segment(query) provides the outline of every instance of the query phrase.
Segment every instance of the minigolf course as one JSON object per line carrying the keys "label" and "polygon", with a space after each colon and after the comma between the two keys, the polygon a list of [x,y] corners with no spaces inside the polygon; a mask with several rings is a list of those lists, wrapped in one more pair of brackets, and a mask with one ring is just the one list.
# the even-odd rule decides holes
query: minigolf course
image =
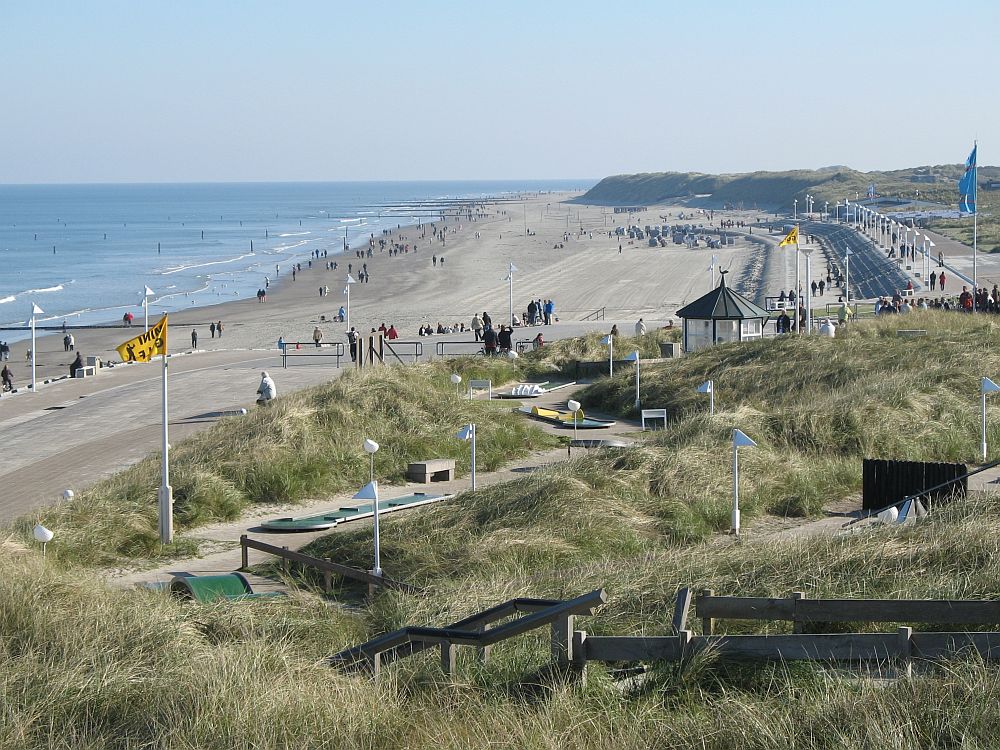
{"label": "minigolf course", "polygon": [[575,412],[550,409],[536,406],[521,406],[520,411],[540,420],[563,427],[583,429],[598,429],[612,427],[617,423],[613,420],[604,420],[586,416],[582,409]]}
{"label": "minigolf course", "polygon": [[[282,532],[295,532],[318,531],[329,529],[339,524],[369,517],[373,514],[373,505],[369,503],[346,505],[326,513],[300,517],[284,517],[271,520],[260,525],[263,529]],[[419,492],[378,501],[380,514],[416,507],[445,499],[451,495],[436,495]]]}

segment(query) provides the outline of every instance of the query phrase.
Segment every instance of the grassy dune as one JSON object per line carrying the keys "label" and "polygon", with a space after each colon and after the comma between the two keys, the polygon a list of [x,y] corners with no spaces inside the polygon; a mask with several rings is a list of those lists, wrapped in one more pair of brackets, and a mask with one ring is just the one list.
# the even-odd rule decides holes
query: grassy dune
{"label": "grassy dune", "polygon": [[[455,458],[459,474],[468,471],[468,450],[453,436],[464,422],[478,421],[481,444],[478,457],[481,467],[490,470],[527,451],[529,446],[543,447],[555,443],[536,427],[498,405],[462,399],[448,377],[456,371],[466,379],[486,376],[500,383],[514,376],[516,368],[504,360],[469,359],[446,363],[348,373],[335,381],[284,396],[266,408],[253,409],[248,416],[228,419],[174,446],[171,459],[176,525],[180,531],[215,521],[235,519],[251,505],[295,502],[354,489],[368,480],[368,458],[360,449],[365,437],[379,441],[378,473],[381,480],[401,481],[407,462],[434,456]],[[59,531],[60,543],[52,548],[56,559],[92,565],[111,565],[119,561],[192,553],[192,543],[182,537],[169,549],[158,544],[156,495],[160,480],[159,456],[153,456],[78,495],[72,502],[45,510],[37,516]],[[19,525],[26,539],[35,520],[32,516]]]}
{"label": "grassy dune", "polygon": [[999,739],[993,712],[1000,693],[997,669],[970,660],[919,669],[912,679],[884,682],[812,665],[737,665],[703,658],[683,668],[660,666],[645,687],[619,692],[599,665],[591,665],[587,687],[561,684],[537,670],[547,659],[544,633],[496,646],[490,665],[479,665],[463,652],[456,680],[441,679],[434,653],[404,661],[377,685],[362,676],[343,676],[319,663],[323,657],[368,635],[405,622],[441,623],[513,594],[562,596],[605,585],[612,599],[598,616],[579,621],[591,633],[665,633],[677,585],[710,586],[730,594],[785,594],[794,587],[818,595],[995,597],[1000,564],[1000,519],[994,502],[955,507],[921,525],[835,539],[809,539],[782,544],[704,544],[636,556],[612,547],[607,558],[571,568],[535,562],[519,576],[502,569],[436,577],[430,598],[385,594],[364,610],[344,610],[309,597],[215,605],[181,605],[153,593],[108,591],[85,574],[60,572],[10,545],[0,549],[0,707],[0,746],[23,748],[401,748],[719,748],[862,748],[995,747]]}
{"label": "grassy dune", "polygon": [[[714,175],[698,173],[645,173],[607,177],[574,202],[595,205],[651,205],[680,202],[703,207],[720,208],[727,206],[751,210],[793,212],[793,200],[798,199],[799,214],[803,214],[806,195],[813,195],[818,213],[828,201],[831,213],[837,203],[866,196],[869,184],[875,182],[880,196],[909,202],[917,200],[957,208],[958,196],[956,184],[963,172],[964,165],[950,164],[882,172],[861,172],[845,167],[833,167],[825,169]],[[978,193],[979,223],[979,248],[987,252],[1000,252],[1000,192],[980,189]],[[941,219],[930,222],[928,226],[966,244],[972,245],[973,221],[969,219]],[[981,166],[979,170],[979,181],[1000,180],[1000,167]],[[917,174],[926,174],[930,169],[940,180],[933,183],[917,183],[910,179]]]}
{"label": "grassy dune", "polygon": [[[435,651],[400,662],[378,684],[326,668],[323,657],[402,624],[440,625],[514,596],[568,597],[604,586],[609,605],[577,626],[597,635],[667,633],[678,586],[709,587],[726,594],[873,597],[996,598],[1000,595],[1000,510],[994,498],[976,498],[946,506],[918,525],[865,531],[848,536],[764,539],[749,532],[741,542],[711,532],[728,526],[729,429],[740,425],[761,444],[744,452],[744,511],[807,514],[858,490],[861,455],[968,460],[975,459],[977,378],[1000,370],[993,346],[1000,328],[988,317],[913,313],[906,326],[928,329],[925,339],[896,339],[896,321],[865,323],[834,340],[793,338],[721,347],[643,369],[643,400],[669,409],[670,424],[640,448],[592,454],[404,516],[382,522],[382,563],[391,575],[422,584],[427,596],[384,591],[368,602],[347,586],[327,602],[306,590],[286,599],[185,606],[153,592],[110,591],[82,566],[129,555],[127,544],[94,553],[100,534],[79,505],[65,512],[71,551],[47,562],[14,539],[0,545],[0,747],[34,748],[579,748],[848,748],[991,748],[1000,744],[994,709],[1000,697],[1000,670],[972,659],[919,667],[910,679],[881,680],[816,665],[733,664],[704,655],[685,665],[656,665],[646,685],[622,689],[603,666],[590,665],[587,685],[567,684],[540,668],[548,661],[547,631],[500,643],[486,666],[461,650],[457,678],[443,679]],[[413,450],[451,451],[450,434],[464,418],[485,418],[488,403],[459,401],[446,378],[453,368],[494,367],[494,381],[516,376],[513,364],[470,362],[351,376],[254,415],[215,427],[190,455],[190,470],[222,478],[239,493],[237,505],[256,501],[262,470],[232,458],[242,452],[259,462],[299,466],[285,452],[332,457],[314,476],[286,487],[354,486],[367,476],[354,447],[378,419],[390,423],[375,435],[395,464]],[[499,461],[539,435],[497,412],[479,444]],[[329,534],[309,551],[360,565],[370,560],[370,529]],[[603,350],[596,338],[549,347],[519,365],[533,371],[556,372],[575,354],[589,358]],[[631,408],[631,372],[589,387],[586,402],[627,415]],[[149,497],[102,489],[110,506],[134,515],[133,529],[146,529]],[[717,416],[711,419],[694,386],[711,376],[718,387]],[[730,632],[757,632],[749,623],[727,623]],[[214,504],[190,524],[222,511]],[[260,444],[282,446],[271,455]]]}

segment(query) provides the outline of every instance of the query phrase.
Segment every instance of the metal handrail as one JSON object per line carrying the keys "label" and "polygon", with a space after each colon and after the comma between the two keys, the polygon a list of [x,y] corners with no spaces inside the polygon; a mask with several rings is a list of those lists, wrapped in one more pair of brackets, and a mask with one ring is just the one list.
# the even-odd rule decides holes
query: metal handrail
{"label": "metal handrail", "polygon": [[[345,346],[343,342],[333,342],[316,346],[315,342],[311,341],[307,342],[284,342],[281,352],[282,364],[283,369],[287,369],[287,360],[289,356],[293,357],[336,357],[337,361],[336,365],[339,369],[340,363],[340,358],[344,356],[345,352]],[[302,347],[311,347],[313,351],[306,350],[299,354],[293,354],[289,355],[288,351],[291,346],[295,352],[295,346]],[[325,349],[331,347],[335,350],[332,352],[314,351],[316,349]]]}

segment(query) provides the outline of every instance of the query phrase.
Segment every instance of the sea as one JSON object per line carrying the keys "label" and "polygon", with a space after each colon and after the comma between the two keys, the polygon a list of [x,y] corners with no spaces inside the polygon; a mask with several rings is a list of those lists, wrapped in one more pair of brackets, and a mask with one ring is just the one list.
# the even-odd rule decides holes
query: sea
{"label": "sea", "polygon": [[[525,180],[521,181],[469,181],[34,185],[0,185],[0,328],[25,326],[37,304],[36,325],[93,325],[116,322],[129,310],[141,321],[143,296],[147,287],[154,293],[149,297],[149,316],[257,295],[257,290],[289,273],[294,262],[306,263],[314,249],[334,259],[348,247],[366,246],[370,235],[381,236],[382,230],[437,221],[435,202],[587,189],[594,180]],[[0,340],[16,341],[26,336],[20,331],[0,330]]]}

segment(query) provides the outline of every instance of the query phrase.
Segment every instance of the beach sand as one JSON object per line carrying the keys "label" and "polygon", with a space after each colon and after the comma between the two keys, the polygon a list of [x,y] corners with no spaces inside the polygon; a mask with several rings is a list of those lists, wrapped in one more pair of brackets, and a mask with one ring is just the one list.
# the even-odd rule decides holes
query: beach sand
{"label": "beach sand", "polygon": [[[564,203],[568,194],[546,194],[515,203],[488,204],[489,218],[472,221],[449,217],[445,244],[433,240],[428,224],[425,238],[417,227],[405,227],[388,240],[412,244],[410,253],[392,257],[376,248],[372,258],[356,259],[353,251],[314,261],[292,280],[289,266],[271,284],[265,305],[250,298],[170,314],[170,351],[190,351],[192,328],[198,331],[198,349],[275,349],[280,335],[286,341],[310,341],[314,327],[319,324],[326,342],[346,341],[346,324],[320,321],[321,316],[331,319],[346,300],[343,292],[349,262],[355,271],[366,262],[372,280],[351,286],[351,323],[361,331],[395,323],[402,339],[415,339],[421,323],[470,324],[473,314],[488,311],[495,323],[506,319],[508,304],[507,264],[514,262],[514,308],[520,314],[531,299],[554,299],[558,319],[579,321],[603,307],[607,321],[670,320],[678,307],[710,290],[710,256],[718,255],[720,269],[729,269],[732,284],[756,256],[759,263],[762,251],[744,242],[718,250],[671,245],[666,248],[649,248],[645,241],[630,241],[609,238],[608,231],[628,223],[628,214],[613,214],[613,209]],[[117,361],[114,347],[142,331],[142,310],[137,308],[134,327],[74,331],[77,352]],[[63,352],[62,333],[38,338],[38,380],[65,375],[75,353]],[[637,224],[680,223],[678,213],[693,214],[683,206],[658,206],[634,215]],[[30,368],[25,358],[28,342],[13,344],[10,364],[18,388],[30,381]],[[222,319],[225,336],[211,339],[208,324]],[[715,218],[749,218],[752,213],[716,212]],[[325,270],[327,260],[337,260],[338,270]],[[330,287],[329,296],[319,297],[320,285]],[[709,224],[707,217],[697,216],[690,222]],[[434,255],[446,261],[436,266],[431,262]]]}

